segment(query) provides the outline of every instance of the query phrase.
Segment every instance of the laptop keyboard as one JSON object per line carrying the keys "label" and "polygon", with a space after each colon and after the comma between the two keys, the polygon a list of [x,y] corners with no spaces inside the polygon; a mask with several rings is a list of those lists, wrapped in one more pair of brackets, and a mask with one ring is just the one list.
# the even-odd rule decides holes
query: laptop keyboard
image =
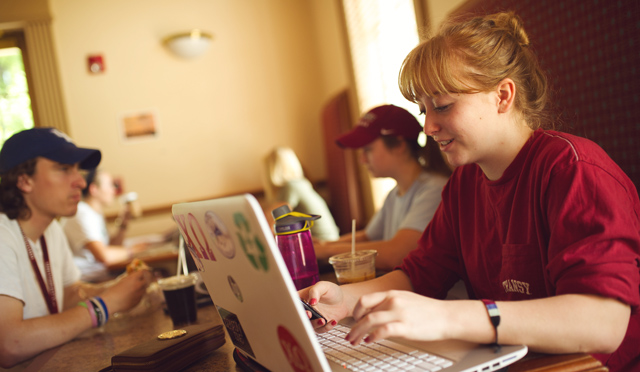
{"label": "laptop keyboard", "polygon": [[317,334],[319,341],[328,360],[337,363],[350,370],[358,372],[362,371],[371,372],[382,371],[386,372],[401,371],[410,371],[414,372],[427,371],[438,371],[454,364],[450,360],[393,342],[384,340],[373,343],[354,346],[344,339],[350,328],[339,324],[330,331],[325,333]]}

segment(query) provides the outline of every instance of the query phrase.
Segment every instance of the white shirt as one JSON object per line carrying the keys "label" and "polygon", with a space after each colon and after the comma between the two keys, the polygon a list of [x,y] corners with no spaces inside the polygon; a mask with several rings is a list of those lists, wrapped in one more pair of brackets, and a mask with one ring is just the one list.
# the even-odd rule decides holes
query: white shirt
{"label": "white shirt", "polygon": [[96,211],[89,205],[82,200],[78,205],[78,209],[75,216],[68,218],[62,218],[60,222],[69,242],[73,256],[75,262],[82,274],[82,280],[89,281],[101,279],[105,277],[108,273],[105,265],[98,261],[88,249],[84,248],[87,243],[94,241],[98,241],[108,246],[110,240],[104,216]]}
{"label": "white shirt", "polygon": [[366,234],[370,241],[391,240],[400,229],[410,229],[422,232],[434,216],[435,212],[441,201],[441,196],[443,188],[448,181],[447,177],[439,174],[429,173],[423,171],[404,195],[399,196],[397,186],[390,191],[382,207],[373,217],[366,227]]}
{"label": "white shirt", "polygon": [[[24,302],[23,319],[27,319],[49,315],[49,311],[44,296],[32,267],[20,228],[16,220],[11,220],[4,214],[0,212],[0,295],[6,295]],[[64,288],[73,284],[80,279],[80,272],[74,264],[67,240],[58,222],[54,220],[47,228],[44,233],[48,251],[58,308],[61,313],[63,308]],[[29,241],[42,276],[46,284],[47,280],[40,238],[37,242]]]}

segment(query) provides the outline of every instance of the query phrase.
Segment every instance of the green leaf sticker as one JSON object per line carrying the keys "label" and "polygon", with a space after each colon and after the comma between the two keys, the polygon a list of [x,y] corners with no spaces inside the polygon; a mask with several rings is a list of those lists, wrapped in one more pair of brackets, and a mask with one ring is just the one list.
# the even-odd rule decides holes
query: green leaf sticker
{"label": "green leaf sticker", "polygon": [[268,271],[268,261],[265,252],[265,248],[256,235],[252,233],[250,225],[242,213],[238,212],[234,214],[234,222],[238,230],[236,234],[244,252],[251,263],[256,269],[261,270]]}

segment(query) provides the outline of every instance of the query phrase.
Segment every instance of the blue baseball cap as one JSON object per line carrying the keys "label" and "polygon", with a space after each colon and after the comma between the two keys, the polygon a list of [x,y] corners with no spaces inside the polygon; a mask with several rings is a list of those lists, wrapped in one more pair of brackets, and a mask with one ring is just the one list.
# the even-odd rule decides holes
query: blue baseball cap
{"label": "blue baseball cap", "polygon": [[64,164],[72,164],[79,163],[81,169],[92,169],[97,167],[101,160],[101,152],[96,149],[78,148],[67,135],[54,128],[42,127],[21,131],[6,140],[0,151],[0,173],[4,173],[10,170],[16,166],[37,157],[43,157]]}

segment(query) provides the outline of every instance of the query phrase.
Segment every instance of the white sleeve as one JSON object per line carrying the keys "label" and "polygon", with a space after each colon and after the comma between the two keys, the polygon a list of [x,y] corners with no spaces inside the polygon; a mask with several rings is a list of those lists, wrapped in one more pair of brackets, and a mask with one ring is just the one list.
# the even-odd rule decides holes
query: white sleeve
{"label": "white sleeve", "polygon": [[88,242],[99,241],[106,245],[109,245],[108,234],[106,231],[106,226],[102,217],[96,214],[90,213],[79,207],[76,215],[70,218],[66,218],[61,221],[63,226],[64,232],[68,240],[68,244],[71,248],[74,255],[78,256],[82,256],[82,250]]}

